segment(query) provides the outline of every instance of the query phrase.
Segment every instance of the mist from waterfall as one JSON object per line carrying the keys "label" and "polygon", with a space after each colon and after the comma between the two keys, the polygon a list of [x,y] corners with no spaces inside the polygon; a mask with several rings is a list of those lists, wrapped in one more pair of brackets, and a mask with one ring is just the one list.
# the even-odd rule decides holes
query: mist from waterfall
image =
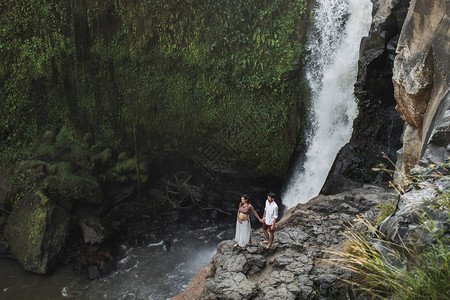
{"label": "mist from waterfall", "polygon": [[372,5],[370,0],[318,0],[314,13],[313,26],[309,35],[307,46],[308,53],[306,68],[306,75],[312,91],[312,130],[308,139],[308,147],[304,161],[298,161],[293,174],[288,183],[282,196],[284,205],[289,208],[301,203],[305,203],[313,197],[317,196],[325,181],[332,164],[340,148],[348,142],[351,136],[353,121],[357,114],[357,105],[354,98],[353,92],[357,74],[360,41],[363,36],[367,35],[370,27]]}

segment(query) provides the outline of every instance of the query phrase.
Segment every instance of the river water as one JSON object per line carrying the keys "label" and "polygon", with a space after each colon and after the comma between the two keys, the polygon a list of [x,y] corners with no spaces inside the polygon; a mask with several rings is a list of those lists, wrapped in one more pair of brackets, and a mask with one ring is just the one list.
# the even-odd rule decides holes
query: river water
{"label": "river water", "polygon": [[189,229],[184,227],[166,232],[158,232],[158,236],[165,235],[164,242],[156,240],[148,244],[135,247],[120,245],[120,259],[117,264],[117,269],[107,277],[98,280],[88,281],[86,275],[77,275],[68,267],[58,267],[51,276],[43,276],[24,271],[17,261],[4,259],[0,261],[0,299],[6,300],[75,299],[149,299],[154,300],[167,299],[183,292],[187,284],[198,271],[209,263],[216,250],[218,243],[225,239],[232,239],[235,229],[225,225],[218,225],[199,229]]}

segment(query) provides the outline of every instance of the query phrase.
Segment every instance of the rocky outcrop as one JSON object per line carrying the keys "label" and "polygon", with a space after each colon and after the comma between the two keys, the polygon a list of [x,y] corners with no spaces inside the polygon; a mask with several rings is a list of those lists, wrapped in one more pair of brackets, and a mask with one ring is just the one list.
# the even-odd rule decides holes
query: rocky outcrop
{"label": "rocky outcrop", "polygon": [[394,62],[394,73],[393,79],[398,112],[405,121],[405,129],[403,135],[403,147],[398,153],[398,159],[397,168],[400,173],[407,174],[421,158],[423,163],[441,163],[450,155],[448,146],[450,139],[450,103],[448,70],[450,63],[450,37],[449,33],[450,23],[449,13],[450,3],[444,0],[429,1],[423,0],[413,0],[400,36],[397,48],[397,55]]}
{"label": "rocky outcrop", "polygon": [[306,204],[300,204],[288,211],[277,226],[274,243],[271,249],[267,250],[260,244],[265,237],[260,230],[255,230],[252,234],[253,245],[246,248],[233,248],[233,241],[224,241],[219,244],[217,252],[212,260],[212,267],[200,299],[299,299],[299,297],[336,297],[348,294],[347,288],[341,283],[340,279],[349,278],[350,274],[346,270],[333,266],[323,260],[332,257],[332,252],[343,248],[346,240],[344,233],[346,224],[353,221],[357,214],[365,213],[370,218],[373,214],[370,210],[378,203],[394,198],[393,194],[380,187],[372,186],[366,186],[353,191],[331,196],[325,196],[321,195],[313,199]]}
{"label": "rocky outcrop", "polygon": [[[448,167],[436,166],[432,168],[417,168],[415,171],[416,175],[426,179],[415,186],[408,189],[399,199],[397,205],[396,210],[379,225],[378,229],[388,241],[404,245],[408,249],[418,250],[418,247],[426,247],[436,241],[436,235],[440,234],[449,236],[450,232],[450,223],[448,205],[443,202],[448,201],[448,194],[450,190],[450,176]],[[390,247],[377,247],[377,249],[385,249]],[[389,258],[386,253],[386,258]]]}
{"label": "rocky outcrop", "polygon": [[47,274],[51,272],[53,267],[60,259],[66,249],[68,237],[72,234],[71,240],[83,240],[85,245],[90,245],[94,253],[88,253],[83,263],[85,268],[91,255],[99,250],[100,245],[105,239],[105,229],[99,224],[97,215],[102,205],[104,198],[103,188],[97,174],[101,172],[103,166],[94,163],[92,158],[99,150],[90,150],[89,138],[84,143],[78,144],[51,131],[47,131],[40,139],[32,156],[22,157],[17,161],[11,164],[10,170],[3,170],[0,182],[0,187],[7,190],[6,195],[0,194],[0,238],[2,246],[0,250],[1,256],[15,257],[26,270],[42,274]]}
{"label": "rocky outcrop", "polygon": [[353,131],[351,139],[339,152],[331,168],[320,194],[333,194],[361,186],[365,183],[375,183],[389,179],[388,175],[373,171],[372,168],[377,167],[382,164],[387,168],[393,169],[392,161],[396,161],[396,152],[401,146],[400,136],[403,129],[403,122],[395,109],[394,89],[392,82],[392,71],[396,48],[401,28],[407,12],[409,4],[409,0],[379,0],[373,1],[373,19],[369,35],[361,40],[360,56],[358,64],[358,75],[355,87],[355,94],[359,102],[359,113],[353,124]]}
{"label": "rocky outcrop", "polygon": [[186,300],[199,299],[200,296],[203,291],[204,287],[206,283],[208,274],[211,272],[212,264],[209,264],[209,265],[199,271],[190,282],[184,293],[171,298],[171,300]]}

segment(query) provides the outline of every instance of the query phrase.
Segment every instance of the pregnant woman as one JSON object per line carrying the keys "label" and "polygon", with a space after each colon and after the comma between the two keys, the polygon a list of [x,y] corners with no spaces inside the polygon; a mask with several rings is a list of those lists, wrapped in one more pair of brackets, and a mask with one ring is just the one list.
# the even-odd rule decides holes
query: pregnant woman
{"label": "pregnant woman", "polygon": [[251,244],[251,228],[249,215],[251,211],[261,223],[263,221],[256,212],[253,207],[249,202],[249,196],[245,194],[241,196],[241,201],[239,205],[239,209],[237,214],[237,218],[235,240],[238,242],[233,246],[235,247],[239,246],[244,247]]}

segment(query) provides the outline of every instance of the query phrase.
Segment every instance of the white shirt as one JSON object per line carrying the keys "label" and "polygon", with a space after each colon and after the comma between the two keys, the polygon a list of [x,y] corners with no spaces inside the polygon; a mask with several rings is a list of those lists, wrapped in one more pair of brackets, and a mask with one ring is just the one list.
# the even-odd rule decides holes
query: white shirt
{"label": "white shirt", "polygon": [[274,221],[274,218],[278,218],[278,207],[275,201],[270,202],[267,200],[266,199],[265,209],[265,213],[264,222],[268,225],[272,225]]}

